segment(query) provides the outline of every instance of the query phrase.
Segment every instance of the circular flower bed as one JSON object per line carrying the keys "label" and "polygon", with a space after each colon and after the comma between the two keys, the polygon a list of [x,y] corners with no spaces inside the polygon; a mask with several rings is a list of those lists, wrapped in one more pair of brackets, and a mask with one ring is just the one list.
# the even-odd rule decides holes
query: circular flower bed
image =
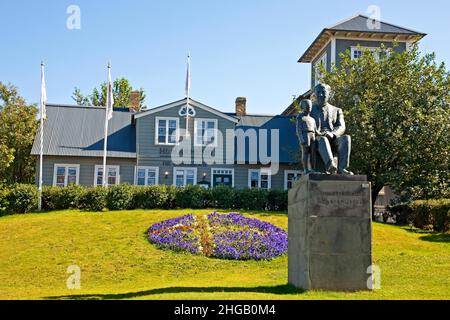
{"label": "circular flower bed", "polygon": [[288,246],[287,232],[269,223],[254,219],[245,217],[237,213],[223,214],[213,213],[205,216],[195,216],[191,214],[176,218],[163,221],[155,224],[148,229],[148,238],[150,242],[163,249],[188,252],[194,254],[198,254],[225,259],[244,260],[261,260],[270,259],[285,254]]}

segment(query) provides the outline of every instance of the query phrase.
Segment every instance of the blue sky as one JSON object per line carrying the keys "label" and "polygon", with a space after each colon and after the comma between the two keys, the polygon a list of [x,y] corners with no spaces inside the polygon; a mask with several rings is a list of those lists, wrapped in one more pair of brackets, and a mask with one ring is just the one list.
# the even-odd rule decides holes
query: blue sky
{"label": "blue sky", "polygon": [[[438,61],[450,62],[450,43],[448,33],[450,29],[450,2],[446,0],[411,1],[349,0],[342,1],[324,0],[317,2],[294,0],[193,0],[189,1],[169,0],[88,1],[82,0],[60,1],[30,1],[17,0],[0,2],[0,27],[2,31],[0,55],[0,81],[15,84],[28,102],[38,102],[40,92],[40,61],[45,60],[48,103],[73,103],[71,96],[75,85],[87,93],[107,77],[106,65],[109,59],[112,64],[112,77],[127,77],[135,87],[143,87],[147,94],[147,106],[152,107],[183,98],[187,51],[191,52],[192,98],[224,111],[233,111],[236,96],[245,96],[248,100],[248,113],[278,114],[292,101],[292,96],[308,90],[310,65],[296,63],[299,57],[323,28],[358,13],[365,13],[369,5],[378,5],[381,9],[382,20],[429,34],[421,43],[422,52],[436,52]],[[81,8],[81,30],[70,30],[66,28],[67,8],[72,3]]]}

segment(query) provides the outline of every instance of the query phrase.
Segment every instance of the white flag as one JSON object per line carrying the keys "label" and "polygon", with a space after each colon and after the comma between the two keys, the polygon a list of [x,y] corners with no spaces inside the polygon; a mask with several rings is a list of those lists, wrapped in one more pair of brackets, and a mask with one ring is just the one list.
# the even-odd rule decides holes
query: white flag
{"label": "white flag", "polygon": [[190,55],[188,55],[187,72],[186,76],[186,80],[185,93],[187,98],[189,98],[190,88],[190,81],[191,83],[190,74]]}
{"label": "white flag", "polygon": [[106,105],[107,119],[109,120],[112,118],[113,114],[113,107],[114,103],[113,92],[112,87],[110,66],[108,64],[108,73],[107,90]]}
{"label": "white flag", "polygon": [[47,99],[46,92],[46,88],[44,72],[44,64],[41,64],[41,88],[40,107],[41,117],[43,120],[47,119],[46,110],[46,103]]}

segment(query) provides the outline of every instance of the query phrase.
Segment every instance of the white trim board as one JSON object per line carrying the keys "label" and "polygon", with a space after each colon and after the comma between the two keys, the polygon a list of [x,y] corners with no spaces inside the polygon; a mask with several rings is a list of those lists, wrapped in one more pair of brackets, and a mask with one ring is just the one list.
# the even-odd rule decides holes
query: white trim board
{"label": "white trim board", "polygon": [[[180,122],[178,117],[157,117],[159,116],[155,117],[155,145],[162,146],[174,146],[179,144],[180,136]],[[169,127],[168,125],[170,120],[175,120],[176,122],[176,132],[175,130],[176,136],[176,143],[168,143],[169,135],[168,136]],[[158,141],[159,137],[158,128],[159,130],[159,121],[162,120],[166,121],[166,126],[167,124],[166,131],[166,141],[165,143],[161,143]]]}
{"label": "white trim board", "polygon": [[138,185],[137,182],[138,178],[137,173],[138,175],[138,170],[145,170],[145,184],[143,185],[147,186],[148,184],[148,171],[150,170],[154,170],[155,172],[155,185],[159,185],[159,167],[151,166],[135,166],[134,183],[134,185]]}
{"label": "white trim board", "polygon": [[[197,147],[207,147],[205,146],[217,147],[218,143],[217,144],[218,132],[218,121],[217,119],[207,118],[194,118],[194,146]],[[211,144],[198,144],[197,142],[198,128],[198,123],[199,121],[214,122],[214,142]]]}
{"label": "white trim board", "polygon": [[65,164],[57,163],[59,164],[54,164],[53,181],[53,186],[56,186],[57,168],[60,167],[64,167],[65,169],[65,176],[64,187],[68,186],[68,168],[73,167],[71,168],[76,168],[77,171],[76,176],[76,185],[79,185],[80,169],[80,164]]}
{"label": "white trim board", "polygon": [[[109,168],[116,168],[117,175],[116,180],[116,184],[114,185],[119,185],[120,183],[120,165],[106,165],[106,172],[108,172]],[[95,165],[94,170],[94,186],[102,186],[100,185],[102,184],[98,185],[97,182],[98,169],[103,167],[103,165]],[[109,187],[108,181],[108,177],[106,177],[106,182]]]}
{"label": "white trim board", "polygon": [[235,172],[234,168],[226,168],[212,167],[211,170],[211,187],[213,187],[214,183],[213,179],[214,177],[214,170],[224,170],[231,171],[232,177],[232,186],[234,189],[235,185]]}
{"label": "white trim board", "polygon": [[[235,123],[238,123],[239,121],[237,118],[227,115],[219,111],[208,106],[191,99],[189,99],[189,105],[194,107],[199,108],[228,120]],[[136,119],[152,114],[160,112],[171,108],[185,106],[187,103],[187,99],[184,99],[179,101],[175,102],[169,104],[154,108],[136,115],[135,118]]]}
{"label": "white trim board", "polygon": [[186,174],[186,170],[193,170],[194,172],[194,184],[192,185],[197,185],[197,181],[198,181],[197,177],[198,173],[198,168],[196,167],[173,167],[173,186],[176,186],[176,172],[177,170],[184,171],[184,186],[186,186],[186,181],[187,179]]}

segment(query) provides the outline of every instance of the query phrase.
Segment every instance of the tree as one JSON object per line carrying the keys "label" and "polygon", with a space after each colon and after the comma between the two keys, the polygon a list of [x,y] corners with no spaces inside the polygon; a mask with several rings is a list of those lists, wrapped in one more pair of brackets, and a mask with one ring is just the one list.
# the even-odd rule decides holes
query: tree
{"label": "tree", "polygon": [[[72,98],[78,105],[101,106],[106,106],[106,96],[107,86],[106,81],[100,85],[100,88],[93,88],[91,95],[86,96],[82,94],[80,89],[76,87],[73,93]],[[132,91],[135,91],[128,80],[124,78],[114,80],[113,87],[114,107],[128,107],[130,100],[130,95]],[[139,110],[145,109],[144,102],[145,102],[146,94],[142,88],[138,90],[140,94],[140,106]]]}
{"label": "tree", "polygon": [[342,61],[339,67],[333,67],[330,73],[322,69],[323,75],[322,81],[330,85],[334,91],[333,102],[345,111],[347,131],[352,137],[352,156],[351,167],[354,172],[367,175],[373,186],[372,197],[373,204],[384,185],[390,186],[405,199],[422,199],[449,197],[450,193],[450,80],[445,65],[435,63],[435,54],[420,55],[416,45],[410,50],[398,54],[391,49],[382,48],[377,56],[366,50],[360,59],[352,60],[349,51],[341,55]]}
{"label": "tree", "polygon": [[27,105],[24,99],[18,93],[17,88],[10,84],[5,85],[0,82],[0,178],[0,182],[9,183],[29,183],[33,182],[35,171],[35,159],[30,154],[35,135],[38,127],[37,116],[37,109],[35,105]]}

